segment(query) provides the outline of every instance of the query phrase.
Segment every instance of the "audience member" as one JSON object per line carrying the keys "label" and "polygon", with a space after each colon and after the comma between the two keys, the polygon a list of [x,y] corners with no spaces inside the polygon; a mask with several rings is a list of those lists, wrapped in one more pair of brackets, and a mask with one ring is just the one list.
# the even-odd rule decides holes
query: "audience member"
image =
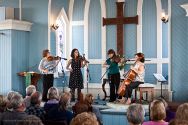
{"label": "audience member", "polygon": [[129,123],[129,125],[141,125],[143,123],[145,114],[145,111],[141,104],[132,104],[128,107],[127,112],[127,119]]}
{"label": "audience member", "polygon": [[97,119],[99,122],[99,124],[102,124],[102,116],[100,112],[99,108],[98,108],[94,106],[92,106],[93,102],[93,95],[91,94],[86,94],[84,102],[89,108],[89,111],[94,113],[96,115]]}
{"label": "audience member", "polygon": [[10,101],[9,102],[9,108],[13,110],[11,111],[9,110],[5,111],[2,115],[2,117],[1,121],[3,125],[14,125],[18,122],[17,121],[21,120],[27,116],[27,114],[25,112],[25,107],[24,102],[22,97],[19,93],[15,93],[12,97]]}
{"label": "audience member", "polygon": [[26,89],[26,98],[25,96],[24,101],[26,108],[30,106],[30,101],[32,93],[35,93],[36,91],[36,87],[33,85],[29,85]]}
{"label": "audience member", "polygon": [[0,95],[0,113],[3,113],[6,109],[6,102],[3,96],[4,95]]}
{"label": "audience member", "polygon": [[154,100],[150,105],[150,117],[151,121],[145,122],[144,121],[143,125],[168,125],[168,122],[165,122],[164,120],[166,117],[166,112],[165,107],[162,101],[156,100]]}
{"label": "audience member", "polygon": [[99,124],[95,115],[91,113],[84,112],[80,114],[79,114],[74,118],[72,120],[70,124],[71,125],[99,125]]}
{"label": "audience member", "polygon": [[29,115],[34,115],[38,117],[42,120],[44,120],[45,111],[44,110],[41,106],[40,108],[41,99],[42,101],[42,96],[40,92],[37,91],[31,95],[31,100],[30,98],[31,102],[30,106],[26,108],[26,113]]}
{"label": "audience member", "polygon": [[23,120],[19,121],[18,122],[16,125],[43,125],[42,121],[36,116],[34,115],[30,115],[26,116]]}
{"label": "audience member", "polygon": [[55,106],[58,106],[59,104],[59,93],[57,88],[53,87],[49,88],[47,95],[47,97],[48,101],[44,104],[44,109],[46,112],[46,113],[52,108]]}
{"label": "audience member", "polygon": [[166,111],[166,116],[165,121],[168,122],[175,118],[175,115],[176,113],[170,110],[168,106],[168,104],[163,98],[159,98],[156,100],[162,101],[165,107]]}
{"label": "audience member", "polygon": [[84,112],[88,112],[89,110],[89,109],[88,105],[84,103],[84,98],[82,93],[78,93],[80,94],[77,96],[79,96],[79,100],[76,102],[74,106],[72,106],[72,109],[75,117],[78,113],[79,114]]}
{"label": "audience member", "polygon": [[19,94],[17,93],[19,92],[12,91],[8,92],[8,93],[6,97],[6,110],[13,111],[13,110],[10,105],[10,102],[12,98],[15,94]]}
{"label": "audience member", "polygon": [[179,120],[184,120],[188,121],[188,103],[183,103],[185,104],[181,104],[178,108],[176,112],[176,114],[175,118]]}
{"label": "audience member", "polygon": [[48,111],[48,114],[46,114],[46,119],[52,121],[66,121],[68,125],[69,125],[71,120],[72,120],[73,116],[73,113],[70,111],[68,111],[68,106],[70,103],[71,98],[71,94],[66,92],[60,97],[59,105],[57,106],[55,106]]}

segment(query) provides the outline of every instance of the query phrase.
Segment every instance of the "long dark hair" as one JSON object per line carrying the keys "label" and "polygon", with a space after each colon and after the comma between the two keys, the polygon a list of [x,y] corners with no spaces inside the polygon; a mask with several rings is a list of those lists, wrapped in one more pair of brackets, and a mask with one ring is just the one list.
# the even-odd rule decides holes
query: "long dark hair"
{"label": "long dark hair", "polygon": [[75,59],[74,54],[74,53],[77,49],[78,53],[78,59],[80,55],[78,50],[79,49],[75,48],[71,51],[71,56],[74,60]]}
{"label": "long dark hair", "polygon": [[139,52],[140,53],[136,53],[135,56],[137,55],[139,57],[139,61],[143,63],[145,62],[145,58],[143,53]]}
{"label": "long dark hair", "polygon": [[116,54],[114,50],[113,49],[109,49],[107,53],[109,56],[109,54],[113,54],[113,55],[112,59],[117,56],[116,55]]}

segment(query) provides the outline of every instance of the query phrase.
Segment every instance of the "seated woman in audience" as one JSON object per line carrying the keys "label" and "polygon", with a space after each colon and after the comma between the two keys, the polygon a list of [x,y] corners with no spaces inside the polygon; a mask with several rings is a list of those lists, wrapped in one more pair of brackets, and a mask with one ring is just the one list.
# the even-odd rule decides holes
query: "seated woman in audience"
{"label": "seated woman in audience", "polygon": [[41,99],[42,101],[42,96],[40,92],[36,91],[36,92],[32,94],[30,99],[31,103],[30,101],[30,106],[26,108],[26,113],[29,115],[34,115],[38,117],[42,120],[44,120],[45,111],[44,110],[41,106],[40,108]]}
{"label": "seated woman in audience", "polygon": [[168,125],[168,122],[165,122],[164,120],[166,117],[166,112],[165,107],[162,101],[156,100],[154,100],[150,105],[150,117],[151,121],[145,122],[144,121],[143,125]]}
{"label": "seated woman in audience", "polygon": [[91,113],[84,112],[80,114],[79,114],[74,118],[72,120],[70,124],[71,125],[99,125],[99,124],[95,115]]}
{"label": "seated woman in audience", "polygon": [[3,96],[4,95],[0,95],[0,113],[3,113],[6,109],[6,102]]}
{"label": "seated woman in audience", "polygon": [[166,116],[165,121],[168,122],[175,118],[175,112],[171,111],[168,106],[167,102],[162,98],[160,98],[156,100],[162,101],[165,107],[166,111]]}
{"label": "seated woman in audience", "polygon": [[8,93],[6,97],[6,110],[10,111],[14,111],[13,110],[10,105],[10,102],[13,96],[17,94],[18,94],[18,92],[12,91],[8,92]]}
{"label": "seated woman in audience", "polygon": [[98,120],[101,125],[102,123],[102,116],[100,112],[99,108],[92,106],[93,100],[93,95],[91,94],[86,94],[84,102],[89,108],[89,111],[94,113],[96,115],[97,119]]}
{"label": "seated woman in audience", "polygon": [[24,101],[26,108],[30,106],[30,101],[32,93],[36,92],[36,87],[33,85],[29,85],[26,89],[26,98],[25,96]]}
{"label": "seated woman in audience", "polygon": [[24,102],[22,97],[23,96],[18,93],[14,93],[14,94],[11,99],[8,103],[9,109],[13,109],[12,110],[8,110],[4,112],[3,112],[1,120],[2,125],[15,125],[18,121],[23,119],[27,116],[28,116],[25,112],[25,107]]}
{"label": "seated woman in audience", "polygon": [[40,120],[41,119],[34,115],[29,115],[22,120],[18,121],[19,122],[15,125],[43,125],[42,121]]}
{"label": "seated woman in audience", "polygon": [[58,106],[59,104],[59,93],[57,88],[53,87],[49,88],[47,95],[47,97],[48,101],[44,104],[44,109],[46,112],[46,113],[52,108],[55,106]]}
{"label": "seated woman in audience", "polygon": [[50,109],[46,115],[45,119],[49,121],[47,121],[45,122],[52,121],[64,121],[62,120],[66,121],[67,125],[69,125],[71,120],[72,120],[73,116],[73,114],[70,110],[69,112],[67,108],[70,103],[71,98],[71,94],[67,92],[64,92],[66,93],[62,93],[64,94],[60,97],[59,106],[54,106],[54,108]]}
{"label": "seated woman in audience", "polygon": [[183,103],[185,104],[181,104],[178,108],[176,112],[176,114],[175,119],[170,122],[170,125],[188,125],[188,103]]}
{"label": "seated woman in audience", "polygon": [[83,112],[88,112],[89,110],[89,109],[88,105],[84,103],[84,97],[82,93],[79,93],[78,97],[79,95],[79,100],[76,102],[74,106],[72,106],[72,108],[74,116],[75,116]]}
{"label": "seated woman in audience", "polygon": [[128,107],[127,112],[127,119],[129,123],[129,125],[141,125],[143,123],[145,114],[145,111],[141,104],[132,104]]}

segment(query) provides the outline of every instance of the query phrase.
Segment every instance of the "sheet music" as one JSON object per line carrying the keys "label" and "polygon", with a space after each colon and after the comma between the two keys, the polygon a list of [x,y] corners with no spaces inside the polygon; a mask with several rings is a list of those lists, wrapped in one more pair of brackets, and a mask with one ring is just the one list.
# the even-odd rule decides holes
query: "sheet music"
{"label": "sheet music", "polygon": [[153,74],[156,79],[160,82],[163,82],[168,81],[162,76],[164,75],[160,74],[155,73]]}

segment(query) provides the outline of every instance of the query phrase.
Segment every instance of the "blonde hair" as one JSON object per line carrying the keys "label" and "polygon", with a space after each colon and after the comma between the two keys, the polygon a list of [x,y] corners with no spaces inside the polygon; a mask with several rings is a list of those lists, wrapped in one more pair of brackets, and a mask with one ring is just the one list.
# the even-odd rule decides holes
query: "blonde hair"
{"label": "blonde hair", "polygon": [[56,87],[52,87],[50,88],[49,89],[47,94],[47,98],[50,100],[51,99],[55,99],[59,100],[59,93],[57,88]]}
{"label": "blonde hair", "polygon": [[162,101],[156,100],[154,100],[150,105],[150,117],[152,121],[157,121],[162,120],[166,118],[166,110],[164,105]]}
{"label": "blonde hair", "polygon": [[95,115],[96,114],[84,112],[80,114],[79,114],[74,118],[72,120],[70,124],[71,125],[99,125],[99,124]]}
{"label": "blonde hair", "polygon": [[181,104],[178,108],[176,112],[176,119],[181,120],[188,120],[188,103],[183,103],[185,104]]}

